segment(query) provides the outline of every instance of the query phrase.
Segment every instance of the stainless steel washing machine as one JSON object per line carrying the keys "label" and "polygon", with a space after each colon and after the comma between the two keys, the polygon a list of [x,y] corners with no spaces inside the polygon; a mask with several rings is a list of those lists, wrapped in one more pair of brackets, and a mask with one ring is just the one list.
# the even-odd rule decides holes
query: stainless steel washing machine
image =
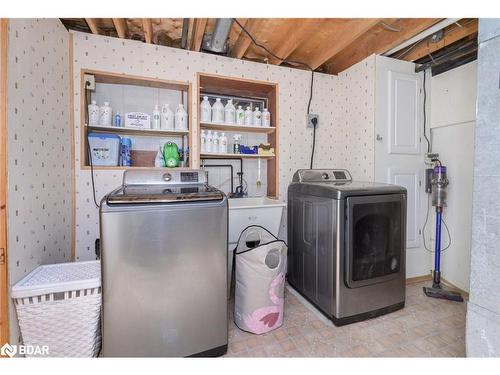
{"label": "stainless steel washing machine", "polygon": [[100,213],[103,311],[102,326],[102,351],[104,357],[161,357],[216,356],[226,353],[228,338],[227,279],[227,244],[228,208],[226,196],[220,191],[207,185],[205,172],[198,170],[167,170],[158,168],[150,170],[128,170],[124,173],[123,185],[102,199]]}
{"label": "stainless steel washing machine", "polygon": [[342,325],[374,317],[403,308],[405,300],[406,198],[406,188],[395,185],[353,181],[348,170],[297,170],[288,189],[288,283],[337,325]]}

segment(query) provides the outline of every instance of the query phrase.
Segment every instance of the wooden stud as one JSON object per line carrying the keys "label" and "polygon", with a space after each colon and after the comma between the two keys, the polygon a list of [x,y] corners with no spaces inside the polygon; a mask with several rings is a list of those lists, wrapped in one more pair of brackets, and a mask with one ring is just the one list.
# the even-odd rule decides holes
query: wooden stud
{"label": "wooden stud", "polygon": [[335,19],[330,21],[331,22],[328,28],[324,27],[318,31],[322,37],[315,42],[321,44],[310,49],[303,57],[296,59],[307,63],[312,69],[316,69],[328,60],[347,47],[363,34],[380,22],[380,19],[349,19],[339,20]]}
{"label": "wooden stud", "polygon": [[390,31],[384,28],[382,24],[377,25],[362,35],[350,45],[329,60],[327,72],[331,74],[337,74],[358,62],[373,54],[380,54],[393,48],[436,23],[440,19],[422,18],[410,18],[408,19],[384,19],[383,21],[392,27],[401,30],[398,32]]}
{"label": "wooden stud", "polygon": [[118,35],[121,39],[127,38],[128,34],[128,28],[126,22],[127,21],[123,18],[112,18],[112,20]]}
{"label": "wooden stud", "polygon": [[196,51],[200,51],[203,37],[208,19],[206,18],[198,18],[194,20],[192,34],[192,39],[190,47],[191,47],[191,50]]}
{"label": "wooden stud", "polygon": [[[242,58],[252,42],[249,36],[243,30],[239,36],[230,53],[231,57],[238,58]],[[249,19],[246,23],[245,28],[252,36],[257,37],[258,33],[261,26],[265,20],[263,19]],[[236,27],[240,27],[237,24]]]}
{"label": "wooden stud", "polygon": [[[275,55],[285,59],[298,47],[310,37],[314,30],[321,26],[322,20],[320,19],[300,19],[298,20],[294,20],[294,24],[292,25],[291,30],[281,37],[280,43],[277,49],[273,51]],[[283,61],[270,56],[269,63],[276,65],[280,65]]]}
{"label": "wooden stud", "polygon": [[146,43],[147,43],[151,44],[153,41],[153,30],[151,18],[143,18],[142,21],[144,34]]}
{"label": "wooden stud", "polygon": [[0,264],[0,347],[8,341],[8,326],[9,322],[8,309],[8,257],[7,250],[8,246],[7,239],[7,152],[7,79],[8,53],[8,19],[0,19],[0,246],[4,256],[2,264]]}
{"label": "wooden stud", "polygon": [[85,20],[87,24],[91,30],[93,34],[95,34],[99,35],[100,33],[99,27],[99,23],[97,19],[91,18],[85,18]]}
{"label": "wooden stud", "polygon": [[[439,41],[434,43],[428,38],[410,50],[405,54],[399,58],[408,61],[414,61],[439,50],[459,40],[474,34],[477,34],[478,30],[478,19],[463,21],[463,26],[459,26],[455,24],[450,25],[444,29],[444,37]],[[398,52],[393,55],[394,56],[398,56]]]}

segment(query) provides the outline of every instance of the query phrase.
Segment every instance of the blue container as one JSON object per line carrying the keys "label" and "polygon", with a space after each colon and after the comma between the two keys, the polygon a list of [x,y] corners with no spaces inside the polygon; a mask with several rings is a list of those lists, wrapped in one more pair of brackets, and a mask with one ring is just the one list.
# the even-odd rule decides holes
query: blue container
{"label": "blue container", "polygon": [[121,140],[121,165],[124,166],[131,166],[132,164],[131,159],[132,139],[123,137]]}
{"label": "blue container", "polygon": [[119,166],[120,144],[120,136],[113,134],[109,134],[90,132],[88,135],[88,140],[90,148],[90,152],[92,157],[92,162],[94,166]]}

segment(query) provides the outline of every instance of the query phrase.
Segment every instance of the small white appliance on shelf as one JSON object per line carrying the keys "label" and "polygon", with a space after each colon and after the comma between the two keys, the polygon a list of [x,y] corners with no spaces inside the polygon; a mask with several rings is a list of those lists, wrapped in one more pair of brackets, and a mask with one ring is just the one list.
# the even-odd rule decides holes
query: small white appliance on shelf
{"label": "small white appliance on shelf", "polygon": [[125,127],[137,128],[142,129],[149,129],[151,128],[151,124],[150,115],[146,113],[138,112],[129,112],[125,114]]}

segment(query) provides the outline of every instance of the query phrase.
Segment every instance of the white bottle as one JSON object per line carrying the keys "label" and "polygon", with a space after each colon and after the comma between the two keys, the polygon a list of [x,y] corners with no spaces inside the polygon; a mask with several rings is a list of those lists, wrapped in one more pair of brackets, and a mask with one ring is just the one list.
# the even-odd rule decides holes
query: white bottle
{"label": "white bottle", "polygon": [[259,109],[259,107],[256,107],[253,113],[253,122],[252,120],[253,126],[261,126],[262,124],[262,113]]}
{"label": "white bottle", "polygon": [[236,111],[235,107],[232,102],[232,98],[227,101],[227,103],[224,110],[224,119],[226,124],[234,124],[235,122],[235,115]]}
{"label": "white bottle", "polygon": [[88,118],[89,122],[88,125],[91,126],[95,126],[99,125],[100,109],[95,100],[92,100],[90,105],[88,105]]}
{"label": "white bottle", "polygon": [[216,102],[213,104],[212,109],[212,122],[215,123],[223,123],[224,121],[224,107],[222,103],[220,98],[216,98]]}
{"label": "white bottle", "polygon": [[262,113],[262,126],[269,127],[271,126],[271,115],[267,108],[264,108],[263,112]]}
{"label": "white bottle", "polygon": [[160,129],[161,127],[161,116],[160,112],[159,107],[160,106],[156,105],[154,107],[152,119],[152,129]]}
{"label": "white bottle", "polygon": [[111,126],[112,122],[112,109],[109,104],[109,102],[104,102],[104,105],[100,107],[99,112],[99,125],[102,126]]}
{"label": "white bottle", "polygon": [[211,130],[208,130],[208,132],[206,136],[206,153],[210,153],[213,152],[213,138]]}
{"label": "white bottle", "polygon": [[207,152],[207,137],[204,129],[201,129],[200,141],[200,145],[201,149],[200,151],[202,154]]}
{"label": "white bottle", "polygon": [[211,117],[212,107],[209,101],[207,96],[204,96],[202,101],[200,105],[200,120],[201,122],[210,123],[211,121]]}
{"label": "white bottle", "polygon": [[163,154],[162,149],[163,151],[163,146],[161,143],[159,146],[159,150],[155,158],[155,162],[154,163],[155,167],[163,167],[165,166]]}
{"label": "white bottle", "polygon": [[170,130],[174,129],[174,115],[172,110],[170,109],[169,104],[164,104],[161,111],[161,129],[164,130]]}
{"label": "white bottle", "polygon": [[244,114],[244,125],[248,125],[251,126],[253,122],[253,114],[249,106],[247,106],[245,111]]}
{"label": "white bottle", "polygon": [[213,137],[212,152],[214,153],[218,153],[219,151],[219,139],[218,132],[216,131],[214,131]]}
{"label": "white bottle", "polygon": [[245,113],[243,109],[242,110],[242,106],[238,106],[237,110],[236,111],[236,124],[239,125],[244,125],[245,115]]}
{"label": "white bottle", "polygon": [[183,104],[179,104],[175,114],[175,129],[180,130],[187,130],[187,116],[188,116]]}
{"label": "white bottle", "polygon": [[224,153],[224,154],[228,152],[228,140],[224,132],[223,132],[219,138],[219,148],[218,152],[220,153]]}

